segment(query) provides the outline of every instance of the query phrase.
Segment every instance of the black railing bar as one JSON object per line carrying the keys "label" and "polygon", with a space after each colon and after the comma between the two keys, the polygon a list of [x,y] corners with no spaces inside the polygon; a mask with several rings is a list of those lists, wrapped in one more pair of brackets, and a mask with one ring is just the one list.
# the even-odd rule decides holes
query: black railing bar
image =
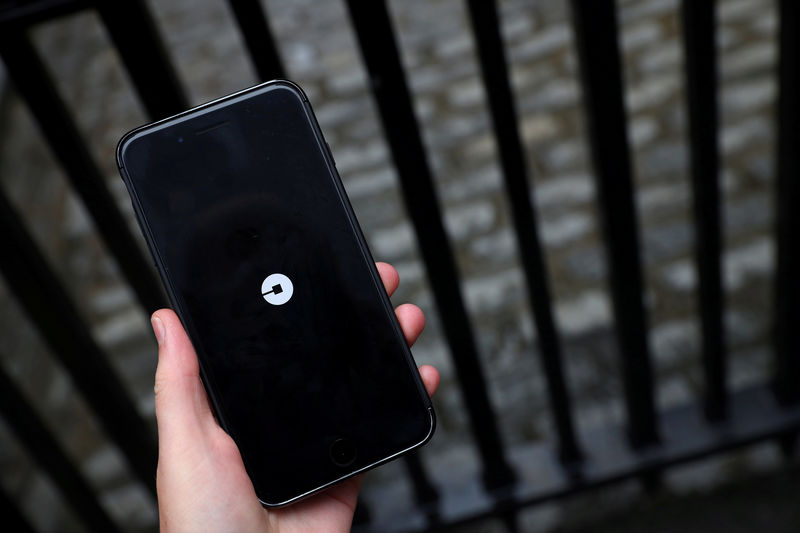
{"label": "black railing bar", "polygon": [[459,286],[459,277],[451,247],[442,222],[442,215],[426,157],[388,11],[384,0],[364,2],[348,0],[349,12],[362,54],[394,163],[398,171],[405,204],[415,230],[443,327],[455,365],[456,373],[470,418],[473,434],[483,461],[484,482],[487,488],[496,488],[512,484],[515,476],[507,461],[488,392],[469,319],[466,312]]}
{"label": "black railing bar", "polygon": [[561,347],[553,318],[549,283],[538,233],[536,217],[533,209],[523,146],[519,134],[517,118],[500,29],[500,23],[495,0],[469,0],[468,5],[473,31],[475,35],[484,86],[487,92],[496,139],[519,250],[526,277],[528,294],[537,330],[541,361],[547,383],[551,412],[558,437],[558,448],[561,461],[566,464],[574,464],[582,458],[575,434],[570,402],[563,371]]}
{"label": "black railing bar", "polygon": [[0,411],[7,422],[24,445],[26,450],[48,474],[60,491],[63,497],[76,511],[79,517],[94,531],[119,531],[118,527],[100,504],[93,489],[63,449],[34,409],[25,398],[22,392],[4,370],[0,367]]}
{"label": "black railing bar", "polygon": [[[663,445],[650,448],[645,453],[625,449],[626,440],[615,427],[600,428],[582,433],[587,458],[584,478],[578,480],[560,475],[553,480],[556,469],[542,468],[542,463],[549,460],[546,443],[508,447],[514,464],[519,465],[520,481],[505,499],[488,503],[469,483],[479,484],[460,477],[450,480],[437,476],[442,495],[440,506],[442,523],[425,531],[447,531],[488,518],[500,516],[509,509],[520,509],[573,496],[591,490],[601,489],[628,480],[657,475],[667,469],[777,439],[800,430],[800,406],[788,406],[782,409],[775,400],[771,387],[760,385],[730,393],[731,417],[726,425],[705,424],[703,406],[696,402],[668,409],[661,414],[665,434],[681,437],[664,440]],[[374,526],[380,531],[381,522]],[[391,515],[385,519],[391,523]]]}
{"label": "black railing bar", "polygon": [[96,0],[94,4],[102,19],[111,39],[118,51],[136,89],[138,95],[151,119],[160,119],[183,111],[189,107],[188,100],[168,56],[152,16],[143,0],[130,0],[118,1]]}
{"label": "black railing bar", "polygon": [[160,283],[156,279],[153,266],[148,262],[130,230],[106,184],[100,171],[92,159],[64,103],[58,94],[39,57],[24,31],[8,31],[0,33],[0,55],[4,61],[10,78],[33,114],[51,149],[63,166],[72,185],[83,201],[106,245],[115,258],[118,266],[146,311],[151,312],[166,305]]}
{"label": "black railing bar", "polygon": [[265,12],[259,0],[228,0],[228,4],[242,33],[245,43],[260,81],[265,81],[285,77],[285,71]]}
{"label": "black railing bar", "polygon": [[779,5],[779,54],[778,77],[779,89],[777,111],[777,186],[776,213],[777,260],[775,290],[775,337],[776,359],[774,379],[778,396],[784,404],[800,402],[800,337],[797,330],[800,319],[800,246],[797,237],[797,229],[800,225],[800,151],[800,105],[797,98],[800,93],[800,3],[790,0],[780,0]]}
{"label": "black railing bar", "polygon": [[503,524],[507,533],[518,533],[520,530],[520,526],[518,512],[517,508],[511,510],[502,512],[500,515]]}
{"label": "black railing bar", "polygon": [[9,288],[38,329],[55,356],[59,359],[77,387],[97,415],[108,436],[121,450],[136,477],[141,480],[150,492],[155,496],[155,473],[157,454],[156,440],[151,429],[137,411],[123,384],[94,340],[88,327],[81,318],[77,309],[22,223],[4,193],[0,191],[0,247],[0,268]]}
{"label": "black railing bar", "polygon": [[695,225],[695,253],[699,282],[699,299],[702,340],[702,356],[705,382],[704,405],[707,418],[712,421],[724,420],[727,416],[725,343],[723,325],[723,296],[721,270],[721,256],[722,250],[720,228],[719,152],[717,140],[718,122],[715,2],[683,0],[681,9],[686,71],[687,106],[689,130],[691,174],[693,193],[693,213]]}
{"label": "black railing bar", "polygon": [[0,31],[5,31],[9,28],[18,28],[51,20],[55,18],[71,14],[89,7],[88,0],[36,0],[24,2],[13,2],[7,6],[3,6],[0,2]]}
{"label": "black railing bar", "polygon": [[352,524],[355,526],[357,526],[371,523],[371,513],[368,506],[362,497],[358,497],[357,504],[354,513]]}
{"label": "black railing bar", "polygon": [[430,480],[428,475],[426,474],[424,466],[419,456],[419,452],[414,452],[404,457],[404,462],[409,475],[412,480],[414,490],[415,500],[420,507],[427,508],[433,508],[438,500],[439,496],[437,490]]}
{"label": "black railing bar", "polygon": [[0,519],[4,525],[4,529],[17,533],[36,533],[33,527],[25,516],[21,512],[18,506],[10,496],[4,487],[0,486]]}
{"label": "black railing bar", "polygon": [[797,450],[798,440],[799,436],[798,431],[790,431],[779,436],[776,440],[784,460],[788,463],[794,459],[794,456]]}
{"label": "black railing bar", "polygon": [[635,448],[658,442],[657,418],[654,406],[654,389],[647,333],[647,322],[643,299],[643,283],[627,134],[627,124],[623,98],[622,69],[619,51],[614,0],[572,0],[571,2],[590,148],[609,263],[609,277],[618,348],[620,353],[630,441]]}

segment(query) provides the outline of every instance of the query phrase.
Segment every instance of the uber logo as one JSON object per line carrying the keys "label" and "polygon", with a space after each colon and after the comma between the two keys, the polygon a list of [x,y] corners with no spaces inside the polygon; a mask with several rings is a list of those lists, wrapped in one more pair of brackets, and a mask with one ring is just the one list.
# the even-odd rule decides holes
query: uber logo
{"label": "uber logo", "polygon": [[293,285],[290,279],[284,275],[277,272],[266,277],[262,283],[261,289],[261,293],[264,299],[269,303],[273,305],[282,305],[289,301],[293,294]]}

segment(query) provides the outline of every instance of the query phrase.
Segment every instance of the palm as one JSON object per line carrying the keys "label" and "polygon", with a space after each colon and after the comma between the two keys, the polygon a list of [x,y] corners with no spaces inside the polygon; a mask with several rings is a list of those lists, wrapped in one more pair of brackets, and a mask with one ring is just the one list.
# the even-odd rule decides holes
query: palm
{"label": "palm", "polygon": [[210,510],[207,505],[204,509],[208,515],[201,520],[207,527],[211,525],[209,521],[217,517],[224,519],[218,525],[225,529],[224,524],[247,525],[240,530],[254,531],[307,532],[348,531],[356,504],[362,476],[349,479],[324,492],[291,506],[278,509],[264,509],[258,502],[251,482],[244,468],[237,447],[231,438],[221,429],[210,438],[214,455],[213,459],[200,462],[205,466],[199,469],[195,483],[199,486],[210,481],[215,485],[216,500]]}
{"label": "palm", "polygon": [[349,479],[335,486],[324,492],[290,507],[268,511],[264,510],[268,517],[269,522],[275,531],[288,532],[328,531],[335,532],[348,530],[351,523],[357,500],[362,478],[359,476]]}

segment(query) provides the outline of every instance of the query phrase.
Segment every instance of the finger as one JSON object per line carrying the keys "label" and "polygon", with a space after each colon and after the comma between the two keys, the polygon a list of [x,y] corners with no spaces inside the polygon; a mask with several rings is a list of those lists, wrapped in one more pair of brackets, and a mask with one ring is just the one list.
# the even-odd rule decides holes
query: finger
{"label": "finger", "polygon": [[376,266],[380,275],[386,291],[389,296],[392,296],[399,284],[399,275],[394,267],[388,263],[380,262],[376,262]]}
{"label": "finger", "polygon": [[440,381],[440,375],[437,369],[430,365],[424,365],[419,368],[420,375],[427,391],[430,397],[432,398],[438,388]]}
{"label": "finger", "polygon": [[169,442],[173,439],[182,440],[201,430],[209,423],[215,423],[199,374],[199,365],[195,351],[178,317],[172,310],[163,309],[154,313],[151,320],[155,334],[159,344],[159,355],[154,388],[156,412],[160,441]]}
{"label": "finger", "polygon": [[402,304],[396,308],[395,312],[405,337],[409,346],[412,346],[417,339],[424,328],[425,324],[425,318],[423,313],[420,308],[412,304]]}

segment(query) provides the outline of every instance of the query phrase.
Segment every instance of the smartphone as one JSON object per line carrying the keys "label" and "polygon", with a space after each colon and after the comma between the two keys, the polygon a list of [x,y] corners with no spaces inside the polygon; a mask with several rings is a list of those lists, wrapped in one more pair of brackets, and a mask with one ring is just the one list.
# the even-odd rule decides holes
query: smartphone
{"label": "smartphone", "polygon": [[335,167],[335,163],[304,92],[294,83],[281,80],[259,85],[128,132],[117,146],[117,161],[139,223],[172,304],[191,339],[199,359],[202,378],[220,424],[235,440],[258,497],[265,506],[283,506],[421,446],[431,438],[435,425],[434,411]]}

